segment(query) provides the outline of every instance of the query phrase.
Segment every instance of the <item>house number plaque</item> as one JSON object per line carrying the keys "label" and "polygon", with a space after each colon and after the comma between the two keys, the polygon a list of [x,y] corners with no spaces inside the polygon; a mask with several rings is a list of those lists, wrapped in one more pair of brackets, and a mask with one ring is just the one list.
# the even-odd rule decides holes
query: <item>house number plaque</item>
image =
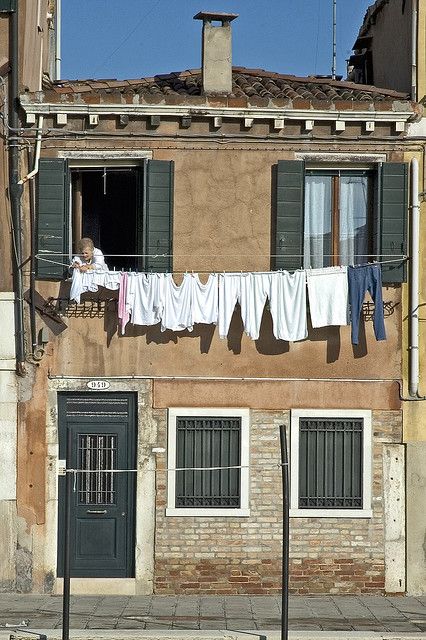
{"label": "house number plaque", "polygon": [[87,387],[92,390],[105,390],[109,388],[110,386],[110,382],[103,380],[91,380],[87,382]]}

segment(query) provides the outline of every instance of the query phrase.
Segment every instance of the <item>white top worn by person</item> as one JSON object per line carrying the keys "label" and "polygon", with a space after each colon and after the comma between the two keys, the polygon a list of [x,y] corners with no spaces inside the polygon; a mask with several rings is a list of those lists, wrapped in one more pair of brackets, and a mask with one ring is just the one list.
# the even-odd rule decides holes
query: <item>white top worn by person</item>
{"label": "white top worn by person", "polygon": [[107,271],[108,268],[105,262],[104,256],[101,250],[94,247],[93,241],[89,238],[82,238],[79,242],[78,247],[80,255],[74,257],[71,266],[72,269],[77,269],[81,272],[85,272],[91,270],[100,270]]}

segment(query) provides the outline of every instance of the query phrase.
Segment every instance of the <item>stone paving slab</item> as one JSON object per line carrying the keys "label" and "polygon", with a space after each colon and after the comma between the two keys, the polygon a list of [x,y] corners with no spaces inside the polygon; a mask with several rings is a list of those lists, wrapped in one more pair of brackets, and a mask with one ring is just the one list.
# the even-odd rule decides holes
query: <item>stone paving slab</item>
{"label": "stone paving slab", "polygon": [[[279,631],[281,626],[281,596],[93,596],[72,596],[70,606],[70,628],[77,633],[85,629],[91,638],[96,636],[95,631],[101,633],[112,633],[117,630],[110,640],[119,640],[126,631],[134,634],[151,631],[166,633],[170,631],[178,633],[188,630],[188,634],[198,631],[208,633],[212,630],[226,630],[231,633],[241,629],[257,637],[263,632]],[[402,596],[398,597],[362,596],[289,596],[289,629],[291,633],[338,633],[340,638],[353,636],[359,633],[380,637],[384,634],[398,634],[399,639],[407,637],[426,638],[426,597]],[[62,628],[62,596],[5,594],[0,594],[0,640],[9,639],[8,631],[11,625],[25,626],[28,630],[49,629],[49,640],[60,636],[59,632]]]}
{"label": "stone paving slab", "polygon": [[[159,630],[134,631],[130,630],[111,631],[97,630],[93,631],[87,630],[75,630],[70,632],[70,640],[281,640],[280,632],[266,630],[255,632],[233,631],[180,631],[166,632]],[[358,632],[324,632],[294,631],[289,633],[289,640],[415,640],[424,639],[426,634],[390,634]],[[6,635],[4,631],[0,631],[0,640],[36,640],[36,636],[18,632]],[[43,640],[62,640],[61,632],[47,629],[38,631]]]}

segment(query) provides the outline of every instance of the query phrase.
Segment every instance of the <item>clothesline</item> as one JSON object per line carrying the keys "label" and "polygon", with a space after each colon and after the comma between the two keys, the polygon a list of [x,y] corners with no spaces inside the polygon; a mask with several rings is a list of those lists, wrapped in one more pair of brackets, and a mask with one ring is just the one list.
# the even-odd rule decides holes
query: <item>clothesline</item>
{"label": "clothesline", "polygon": [[267,302],[272,319],[273,336],[277,339],[292,342],[302,340],[308,337],[307,314],[307,294],[309,294],[309,306],[312,328],[349,325],[349,305],[351,310],[352,336],[353,345],[358,343],[359,320],[365,295],[369,290],[375,304],[373,320],[376,340],[386,339],[385,331],[382,292],[381,267],[379,263],[355,266],[336,266],[313,269],[299,269],[291,273],[287,271],[210,273],[205,284],[201,282],[198,273],[184,273],[181,284],[176,284],[172,273],[139,273],[96,269],[82,272],[74,268],[70,293],[70,299],[79,303],[81,294],[87,291],[96,292],[100,286],[113,290],[119,290],[118,305],[118,322],[124,335],[127,323],[142,326],[160,325],[162,331],[192,331],[195,324],[209,324],[218,325],[220,338],[227,338],[235,308],[238,302],[245,332],[253,341],[259,338],[264,309]]}
{"label": "clothesline", "polygon": [[[410,258],[404,255],[398,258],[395,258],[383,260],[372,260],[366,264],[384,264],[399,263],[407,260]],[[71,264],[48,259],[37,254],[36,258],[41,261],[52,264],[69,268]],[[197,273],[203,274],[216,273],[239,273],[240,271],[234,269],[230,271],[222,270],[213,270],[197,270]],[[164,257],[172,257],[172,254],[161,254],[157,255],[151,254],[136,254],[133,256],[129,254],[128,256],[120,256],[123,257],[151,257],[155,258]],[[125,271],[138,273],[138,271],[131,268],[117,270],[113,267],[112,271]],[[179,274],[189,273],[192,270],[173,270],[172,273]],[[296,257],[302,257],[304,256],[294,254],[296,255],[286,255],[285,258]],[[351,263],[351,266],[360,266],[367,263]],[[224,255],[221,257],[242,257],[241,255],[229,256]],[[310,267],[300,267],[300,269],[314,269]],[[323,254],[323,257],[334,257],[330,255]],[[259,273],[269,273],[270,271],[258,272]],[[152,272],[153,268],[150,268],[148,272]],[[110,254],[105,257],[114,257]],[[222,254],[209,254],[212,256]],[[55,254],[53,255],[66,255],[64,254]],[[277,255],[272,255],[271,257],[277,257]],[[385,258],[390,257],[385,255],[383,257]],[[207,253],[204,257],[209,257]],[[345,265],[336,265],[340,267]],[[180,257],[175,255],[175,258]],[[283,269],[277,269],[278,271]],[[280,255],[279,257],[284,257]]]}

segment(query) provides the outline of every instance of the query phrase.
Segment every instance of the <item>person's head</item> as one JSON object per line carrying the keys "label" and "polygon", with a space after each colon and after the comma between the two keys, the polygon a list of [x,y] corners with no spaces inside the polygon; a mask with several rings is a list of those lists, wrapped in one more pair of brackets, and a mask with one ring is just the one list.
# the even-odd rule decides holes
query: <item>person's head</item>
{"label": "person's head", "polygon": [[94,244],[91,238],[85,237],[80,240],[78,244],[79,253],[80,253],[82,257],[85,262],[89,262],[93,258],[94,248]]}

